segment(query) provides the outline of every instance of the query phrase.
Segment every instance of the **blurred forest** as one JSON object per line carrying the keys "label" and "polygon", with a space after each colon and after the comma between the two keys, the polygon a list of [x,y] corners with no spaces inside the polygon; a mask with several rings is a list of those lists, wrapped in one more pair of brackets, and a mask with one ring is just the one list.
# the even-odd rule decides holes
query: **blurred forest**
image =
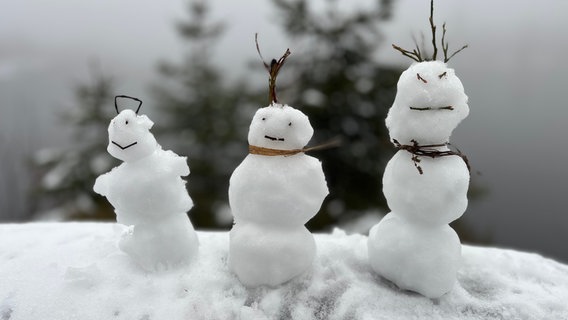
{"label": "blurred forest", "polygon": [[[309,8],[307,0],[273,0],[279,23],[288,37],[282,40],[284,46],[290,47],[292,53],[281,73],[287,73],[290,80],[277,82],[280,101],[299,109],[309,116],[315,133],[310,145],[316,145],[338,137],[343,141],[338,148],[315,152],[311,154],[322,161],[330,192],[320,212],[308,224],[309,230],[328,230],[337,225],[361,225],[352,231],[366,232],[373,224],[363,222],[370,218],[377,220],[388,210],[382,194],[381,181],[384,167],[395,151],[388,140],[384,119],[396,93],[396,83],[402,70],[382,65],[376,59],[376,50],[383,41],[379,24],[391,18],[392,0],[379,0],[372,10],[362,10],[346,14],[335,5],[335,1],[325,1],[326,9],[315,12]],[[211,19],[207,1],[193,1],[188,3],[186,20],[176,22],[176,31],[188,47],[180,63],[160,62],[152,91],[162,118],[153,130],[160,144],[188,157],[191,170],[187,186],[195,205],[189,214],[196,228],[208,229],[229,228],[232,223],[227,195],[229,176],[246,155],[248,126],[256,109],[268,105],[268,87],[252,87],[243,75],[228,83],[224,81],[224,70],[218,68],[212,58],[216,43],[225,30],[225,24]],[[36,208],[63,216],[67,219],[112,220],[116,217],[107,201],[91,191],[95,178],[119,163],[106,153],[107,138],[106,129],[114,113],[113,96],[122,92],[114,92],[112,79],[93,68],[92,79],[76,88],[76,109],[61,116],[66,125],[72,126],[83,143],[79,149],[45,150],[34,159],[34,166],[41,182],[35,192]],[[307,54],[294,55],[294,48],[297,44],[310,48]],[[249,62],[251,70],[263,72],[261,60]],[[460,232],[466,240],[472,240],[466,232]],[[250,48],[255,51],[252,34]],[[260,47],[264,35],[260,32]]]}

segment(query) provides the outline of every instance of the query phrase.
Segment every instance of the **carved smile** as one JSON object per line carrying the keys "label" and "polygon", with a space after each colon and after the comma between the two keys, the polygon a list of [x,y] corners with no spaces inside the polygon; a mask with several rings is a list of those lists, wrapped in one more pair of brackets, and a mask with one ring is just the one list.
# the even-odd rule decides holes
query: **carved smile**
{"label": "carved smile", "polygon": [[264,137],[267,139],[274,141],[285,141],[285,139],[283,138],[277,138],[266,135]]}
{"label": "carved smile", "polygon": [[122,150],[124,150],[133,146],[137,144],[137,142],[134,142],[128,145],[123,147],[124,146],[122,146],[116,142],[115,141],[111,141],[111,143],[115,145],[121,149]]}

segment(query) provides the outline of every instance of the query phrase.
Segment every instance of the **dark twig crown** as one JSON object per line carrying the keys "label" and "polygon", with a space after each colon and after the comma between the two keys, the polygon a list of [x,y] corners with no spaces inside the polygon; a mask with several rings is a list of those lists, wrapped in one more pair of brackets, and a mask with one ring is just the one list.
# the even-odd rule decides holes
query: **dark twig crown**
{"label": "dark twig crown", "polygon": [[270,65],[265,62],[260,51],[258,40],[258,32],[255,35],[255,42],[257,51],[262,61],[264,66],[269,74],[269,97],[270,103],[277,103],[276,88],[276,79],[279,72],[281,68],[284,64],[287,58],[291,53],[288,48],[285,53],[277,60],[272,58]]}
{"label": "dark twig crown", "polygon": [[[430,5],[430,13],[429,22],[432,35],[432,39],[433,53],[430,59],[422,54],[426,54],[419,49],[421,48],[414,37],[415,47],[412,51],[410,51],[402,48],[392,43],[392,47],[396,50],[400,52],[405,56],[417,62],[427,61],[432,60],[437,60],[438,50],[436,38],[436,31],[437,27],[434,23],[433,17],[434,9],[434,0],[431,0]],[[442,30],[442,37],[441,42],[442,50],[444,57],[444,63],[446,63],[455,55],[463,50],[469,46],[467,44],[461,47],[461,48],[450,54],[449,53],[449,45],[446,41],[445,37],[447,29],[446,28],[446,23],[444,23]]]}
{"label": "dark twig crown", "polygon": [[140,99],[133,97],[125,95],[117,95],[114,100],[116,113],[119,114],[118,99],[120,98],[124,98],[133,100],[138,102],[138,106],[135,112],[137,115],[143,103]]}

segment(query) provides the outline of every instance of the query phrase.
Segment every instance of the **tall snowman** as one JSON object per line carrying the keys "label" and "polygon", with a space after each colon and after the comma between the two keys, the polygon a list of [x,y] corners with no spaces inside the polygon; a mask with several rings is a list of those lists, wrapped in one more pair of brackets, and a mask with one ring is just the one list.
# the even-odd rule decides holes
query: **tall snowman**
{"label": "tall snowman", "polygon": [[123,161],[121,165],[98,177],[93,188],[98,193],[106,197],[115,210],[118,223],[128,226],[118,243],[119,248],[146,270],[151,271],[164,269],[191,262],[198,253],[198,238],[186,213],[192,208],[193,203],[186,190],[185,181],[180,178],[190,173],[186,157],[181,157],[171,151],[164,151],[149,130],[154,124],[146,115],[137,115],[142,102],[138,99],[126,96],[116,96],[115,103],[118,114],[117,98],[132,98],[140,103],[137,110],[123,110],[111,121],[108,130],[109,142],[107,150],[112,156]]}
{"label": "tall snowman", "polygon": [[316,248],[313,236],[304,226],[319,210],[328,192],[325,177],[319,160],[305,154],[304,147],[312,137],[313,131],[307,116],[300,111],[289,106],[277,103],[275,92],[275,80],[279,70],[290,52],[288,51],[278,61],[273,60],[271,66],[265,65],[270,74],[270,105],[257,111],[252,120],[248,133],[249,153],[232,174],[228,191],[230,205],[234,219],[234,225],[230,233],[229,267],[246,287],[254,287],[263,285],[277,286],[309,270],[315,256]]}
{"label": "tall snowman", "polygon": [[[465,212],[468,203],[467,196],[470,175],[465,156],[449,149],[449,140],[453,130],[469,113],[468,100],[461,82],[453,70],[445,64],[449,59],[444,37],[441,38],[444,51],[444,62],[436,60],[436,52],[430,61],[421,58],[419,49],[412,52],[393,46],[398,50],[417,61],[401,74],[397,87],[397,96],[387,115],[386,124],[392,141],[399,150],[387,164],[383,178],[383,191],[391,212],[371,229],[368,240],[368,250],[370,263],[374,271],[396,284],[399,288],[414,291],[430,298],[438,298],[450,291],[454,285],[461,259],[461,246],[459,237],[448,224],[457,219]],[[433,34],[435,35],[435,27],[430,17]]]}

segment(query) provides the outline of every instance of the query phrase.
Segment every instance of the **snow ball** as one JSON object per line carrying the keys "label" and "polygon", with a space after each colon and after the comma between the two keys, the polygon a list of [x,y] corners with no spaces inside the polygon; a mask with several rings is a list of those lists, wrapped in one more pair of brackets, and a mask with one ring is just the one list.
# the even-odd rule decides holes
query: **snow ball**
{"label": "snow ball", "polygon": [[193,227],[186,214],[180,213],[176,215],[164,216],[160,220],[154,221],[151,224],[145,223],[138,224],[124,233],[119,243],[119,248],[130,256],[136,262],[147,271],[154,271],[167,270],[171,268],[189,264],[197,254],[198,250],[198,239]]}
{"label": "snow ball", "polygon": [[235,170],[230,178],[229,193],[229,202],[236,223],[242,221],[285,226],[300,226],[316,215],[328,193],[327,183],[319,160],[304,154],[298,154],[293,156],[274,156],[248,155],[245,159]]}
{"label": "snow ball", "polygon": [[248,136],[249,145],[282,150],[302,149],[308,143],[312,136],[314,131],[307,116],[300,111],[287,105],[273,104],[272,105],[258,110],[254,116],[251,123]]}
{"label": "snow ball", "polygon": [[123,111],[112,120],[108,128],[109,142],[107,150],[112,156],[125,162],[136,161],[152,153],[157,147],[157,143],[154,137],[149,130],[154,124],[146,115],[138,115],[133,111],[128,109]]}
{"label": "snow ball", "polygon": [[464,88],[460,80],[455,74],[454,69],[448,68],[445,63],[438,61],[427,61],[413,64],[401,74],[397,87],[397,94],[394,102],[386,118],[386,125],[389,130],[391,139],[395,139],[403,144],[412,144],[410,140],[414,140],[421,144],[436,144],[448,142],[452,132],[456,127],[469,113],[468,98],[464,92]]}
{"label": "snow ball", "polygon": [[265,285],[274,287],[286,282],[308,270],[311,266],[315,256],[316,248],[313,236],[304,226],[286,228],[278,226],[259,225],[252,223],[241,223],[235,225],[230,233],[229,266],[243,284],[248,287],[254,287]]}
{"label": "snow ball", "polygon": [[465,162],[458,156],[446,156],[434,159],[427,157],[420,157],[420,165],[424,174],[419,173],[412,160],[412,154],[400,149],[387,164],[383,177],[383,191],[389,207],[392,211],[411,219],[414,223],[432,225],[448,224],[462,216],[468,205],[467,193],[470,176]]}
{"label": "snow ball", "polygon": [[159,149],[154,154],[134,163],[124,163],[109,172],[98,177],[95,183],[94,191],[106,197],[115,209],[118,222],[126,225],[130,225],[158,219],[165,215],[171,214],[184,213],[192,209],[193,203],[187,192],[184,180],[179,177],[190,169],[181,166],[187,167],[186,158],[171,154]]}
{"label": "snow ball", "polygon": [[368,249],[370,264],[374,271],[396,284],[399,288],[417,292],[429,298],[438,298],[452,290],[457,278],[457,274],[461,261],[461,246],[459,238],[453,229],[447,225],[427,227],[408,222],[408,220],[394,213],[390,213],[371,229],[368,240]]}

